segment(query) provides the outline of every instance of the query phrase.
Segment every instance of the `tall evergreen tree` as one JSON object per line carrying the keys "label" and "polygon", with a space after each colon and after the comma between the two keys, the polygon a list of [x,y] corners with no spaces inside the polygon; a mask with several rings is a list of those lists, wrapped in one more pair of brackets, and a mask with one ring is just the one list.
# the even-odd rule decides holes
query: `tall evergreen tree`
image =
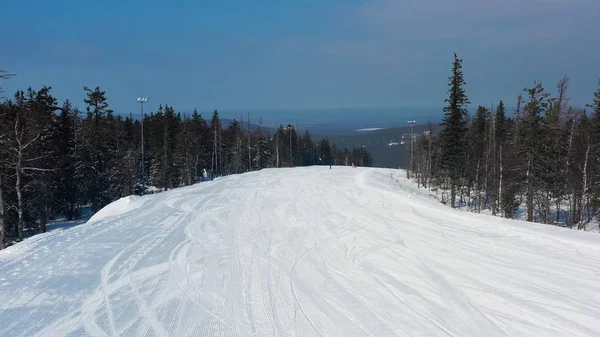
{"label": "tall evergreen tree", "polygon": [[475,188],[477,203],[477,209],[481,211],[482,201],[483,203],[482,196],[485,190],[484,182],[485,178],[484,171],[484,166],[487,164],[485,154],[487,149],[486,146],[487,142],[486,135],[486,131],[489,119],[489,110],[483,106],[479,106],[471,125],[469,137],[470,144],[468,148],[469,150],[470,161],[473,165],[468,165],[469,168],[468,173],[469,186],[473,186]]}
{"label": "tall evergreen tree", "polygon": [[[3,190],[2,177],[3,171],[1,166],[0,168],[0,250],[4,249],[5,231],[5,211],[3,197]],[[0,70],[0,79],[7,79],[13,76],[13,74],[8,74],[5,70]],[[0,87],[0,99],[4,98],[2,95],[3,91],[2,87]],[[2,113],[0,110],[0,124],[2,124]],[[0,135],[3,132],[0,128]]]}
{"label": "tall evergreen tree", "polygon": [[597,89],[594,93],[592,100],[592,104],[588,105],[592,110],[590,121],[590,142],[593,146],[591,148],[589,162],[590,167],[589,172],[590,179],[588,192],[590,200],[590,216],[593,215],[600,217],[599,210],[600,212],[600,146],[597,145],[600,144],[600,80],[599,80]]}
{"label": "tall evergreen tree", "polygon": [[210,157],[211,134],[206,122],[195,108],[193,113],[191,122],[192,124],[192,144],[194,157],[195,175],[197,177],[201,175],[205,170],[209,171]]}
{"label": "tall evergreen tree", "polygon": [[329,165],[333,164],[333,156],[330,145],[329,140],[326,138],[320,141],[318,145],[318,152],[317,154],[318,158],[318,162],[316,162],[320,165]]}
{"label": "tall evergreen tree", "polygon": [[221,175],[221,164],[222,160],[221,155],[221,147],[222,143],[221,138],[221,123],[219,117],[218,111],[215,109],[211,122],[211,128],[213,137],[212,146],[211,169],[211,174]]}
{"label": "tall evergreen tree", "polygon": [[71,102],[66,99],[55,122],[53,145],[55,149],[55,169],[53,173],[53,190],[55,209],[64,215],[69,220],[76,218],[78,196],[79,198],[78,185],[76,178],[75,138],[76,122]]}
{"label": "tall evergreen tree", "polygon": [[257,131],[256,154],[255,161],[256,159],[256,167],[259,169],[267,168],[270,167],[270,163],[272,159],[271,151],[269,145],[269,136],[267,132],[263,129],[262,124],[262,120],[260,125]]}
{"label": "tall evergreen tree", "polygon": [[449,92],[448,90],[449,97],[444,101],[448,104],[444,109],[444,117],[440,134],[440,141],[442,156],[440,163],[444,173],[449,178],[451,193],[451,206],[455,208],[456,196],[456,191],[461,185],[461,181],[466,155],[466,144],[465,140],[468,129],[466,119],[468,113],[466,107],[470,102],[467,97],[464,87],[466,84],[462,70],[462,61],[455,53],[452,72],[452,76],[448,78]]}
{"label": "tall evergreen tree", "polygon": [[527,221],[533,221],[534,217],[534,200],[536,189],[540,186],[543,170],[542,156],[544,143],[542,124],[542,117],[548,106],[548,95],[544,90],[542,83],[534,82],[534,87],[523,89],[527,93],[528,101],[524,108],[524,114],[522,122],[522,126],[519,131],[520,135],[522,154],[525,162],[526,176],[527,215],[526,217]]}
{"label": "tall evergreen tree", "polygon": [[86,105],[87,118],[84,122],[82,128],[82,143],[79,160],[79,166],[86,180],[84,187],[85,200],[90,203],[93,210],[98,210],[113,200],[114,196],[111,195],[110,184],[111,167],[114,163],[111,159],[111,154],[114,150],[114,144],[109,137],[111,124],[107,121],[113,112],[109,107],[105,92],[98,87],[93,90],[85,86],[86,96],[84,102]]}
{"label": "tall evergreen tree", "polygon": [[505,108],[503,101],[500,101],[496,109],[494,121],[495,121],[494,131],[495,147],[495,154],[494,163],[496,176],[494,180],[494,191],[491,193],[495,196],[494,215],[498,210],[502,215],[504,214],[503,203],[504,199],[503,188],[505,184],[504,173],[505,175],[505,159],[506,161],[505,151],[509,140],[507,137],[508,132]]}

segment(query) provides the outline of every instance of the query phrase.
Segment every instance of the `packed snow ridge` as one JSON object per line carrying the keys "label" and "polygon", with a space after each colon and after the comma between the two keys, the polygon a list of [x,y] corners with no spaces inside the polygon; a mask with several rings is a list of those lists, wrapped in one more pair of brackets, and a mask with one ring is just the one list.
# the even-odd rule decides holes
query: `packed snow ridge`
{"label": "packed snow ridge", "polygon": [[29,239],[0,253],[0,336],[415,336],[600,336],[600,235],[450,210],[403,178],[403,172],[395,170],[336,167],[264,170],[230,177],[154,195],[117,201],[89,223],[37,239]]}

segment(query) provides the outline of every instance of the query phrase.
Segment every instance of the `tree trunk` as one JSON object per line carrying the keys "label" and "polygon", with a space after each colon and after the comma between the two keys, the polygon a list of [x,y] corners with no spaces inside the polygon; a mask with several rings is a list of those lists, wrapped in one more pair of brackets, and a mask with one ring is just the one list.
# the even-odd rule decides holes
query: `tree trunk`
{"label": "tree trunk", "polygon": [[569,214],[567,214],[566,219],[566,224],[568,227],[572,227],[573,220],[575,213],[574,201],[574,197],[572,194],[568,197],[569,203]]}
{"label": "tree trunk", "polygon": [[216,124],[213,131],[214,135],[213,146],[213,149],[211,157],[211,173],[213,177],[214,177],[216,170],[216,163],[217,165],[216,157],[217,151],[216,153],[217,147],[217,137]]}
{"label": "tree trunk", "polygon": [[276,167],[279,168],[279,146],[278,137],[278,133],[276,133],[276,142],[275,140],[276,144]]}
{"label": "tree trunk", "polygon": [[456,196],[456,185],[454,181],[451,181],[451,207],[453,208],[457,207],[455,206]]}
{"label": "tree trunk", "polygon": [[588,170],[588,164],[590,152],[590,141],[588,136],[587,148],[585,158],[583,170],[583,180],[581,197],[580,208],[580,223],[578,229],[584,228],[584,224],[585,220],[584,215],[586,196],[587,192]]}
{"label": "tree trunk", "polygon": [[3,201],[2,184],[1,175],[0,178],[0,250],[4,249],[5,248],[4,241],[5,234],[4,225],[5,222],[4,217],[4,205]]}
{"label": "tree trunk", "polygon": [[167,124],[164,125],[163,140],[163,153],[164,157],[163,166],[163,183],[165,191],[171,188],[170,177],[169,167],[168,162],[168,128]]}
{"label": "tree trunk", "polygon": [[48,209],[47,205],[44,205],[40,220],[40,229],[41,233],[45,233],[46,231],[46,225],[48,221]]}
{"label": "tree trunk", "polygon": [[498,201],[498,207],[500,211],[501,216],[504,217],[503,202],[502,194],[503,180],[503,147],[504,146],[500,145],[499,154],[499,180],[498,197],[497,195]]}
{"label": "tree trunk", "polygon": [[533,166],[532,159],[530,158],[528,159],[527,178],[527,212],[526,221],[532,222],[533,220],[533,205],[534,199],[533,186],[533,175],[532,170]]}
{"label": "tree trunk", "polygon": [[432,166],[432,135],[431,137],[432,132],[431,129],[429,133],[428,158],[427,170],[426,181],[428,187],[429,185],[429,189],[431,189],[431,184]]}
{"label": "tree trunk", "polygon": [[556,224],[558,225],[560,221],[560,213],[561,209],[560,206],[561,202],[561,198],[557,198],[556,201]]}
{"label": "tree trunk", "polygon": [[15,190],[17,194],[17,211],[18,215],[17,232],[18,240],[21,241],[23,240],[23,230],[24,226],[23,209],[23,200],[21,182],[21,157],[19,153],[16,171],[16,177]]}
{"label": "tree trunk", "polygon": [[222,172],[222,167],[223,163],[222,154],[222,130],[220,122],[219,125],[219,153],[218,157],[219,171],[220,175]]}
{"label": "tree trunk", "polygon": [[[572,122],[571,127],[569,134],[567,150],[566,156],[565,167],[565,171],[567,177],[568,175],[569,169],[571,156],[571,152],[575,127],[575,122]],[[567,186],[569,182],[569,179],[565,179],[564,183],[563,187],[564,185],[565,193],[567,190]],[[571,219],[574,219],[574,214],[572,209],[571,214]],[[566,219],[569,219],[568,215],[566,215]],[[567,226],[568,225],[568,221],[566,221]],[[574,222],[573,225],[574,227]]]}
{"label": "tree trunk", "polygon": [[250,172],[252,170],[251,157],[251,139],[250,118],[250,114],[248,111],[248,131],[247,129],[248,135],[248,166]]}
{"label": "tree trunk", "polygon": [[547,224],[549,223],[550,211],[550,191],[546,191],[545,194],[543,201],[543,223]]}
{"label": "tree trunk", "polygon": [[481,188],[479,178],[480,168],[480,164],[481,160],[479,160],[477,161],[476,172],[476,183],[477,203],[477,209],[480,214],[481,211]]}

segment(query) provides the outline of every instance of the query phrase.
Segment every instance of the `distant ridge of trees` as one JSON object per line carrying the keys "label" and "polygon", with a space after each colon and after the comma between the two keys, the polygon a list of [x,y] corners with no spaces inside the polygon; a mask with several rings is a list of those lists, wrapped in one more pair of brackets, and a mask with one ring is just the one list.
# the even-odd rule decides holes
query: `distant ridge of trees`
{"label": "distant ridge of trees", "polygon": [[[78,110],[69,99],[60,104],[52,94],[51,86],[36,90],[17,91],[12,98],[0,102],[0,250],[6,245],[23,239],[25,230],[45,231],[45,226],[51,218],[60,215],[72,220],[78,217],[82,206],[89,206],[95,211],[122,196],[147,193],[144,187],[148,185],[164,190],[201,182],[205,170],[213,177],[269,168],[320,165],[372,165],[371,155],[364,148],[340,149],[330,144],[327,138],[314,142],[308,131],[301,133],[291,125],[281,126],[273,132],[263,127],[251,128],[250,121],[236,120],[224,128],[217,110],[208,121],[195,110],[190,114],[178,112],[172,105],[159,105],[157,110],[146,114],[143,121],[145,154],[142,171],[141,123],[131,115],[124,117],[113,114],[105,92],[98,87],[93,89],[86,87],[85,110]],[[0,71],[3,79],[13,76]]]}
{"label": "distant ridge of trees", "polygon": [[442,200],[454,207],[466,207],[478,213],[487,208],[494,214],[509,218],[516,217],[520,206],[525,205],[525,220],[583,229],[595,217],[599,216],[600,204],[600,82],[587,107],[591,110],[572,108],[569,104],[567,93],[569,78],[565,76],[558,82],[554,96],[547,92],[541,82],[533,82],[516,100],[516,110],[507,112],[503,101],[491,107],[479,106],[474,115],[470,116],[465,108],[469,103],[465,88],[466,84],[462,72],[462,60],[455,54],[451,76],[448,80],[449,89],[444,119],[439,134],[429,132],[414,138],[414,152],[408,154],[413,160],[408,161],[407,170],[420,186],[444,191]]}

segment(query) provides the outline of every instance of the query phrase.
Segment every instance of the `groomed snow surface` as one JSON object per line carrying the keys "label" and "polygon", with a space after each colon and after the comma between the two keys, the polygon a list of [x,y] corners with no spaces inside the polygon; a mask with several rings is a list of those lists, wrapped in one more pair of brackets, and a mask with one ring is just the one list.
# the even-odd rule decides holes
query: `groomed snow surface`
{"label": "groomed snow surface", "polygon": [[266,170],[234,176],[150,196],[117,202],[89,223],[56,234],[33,237],[0,253],[0,336],[437,336],[600,336],[600,235],[456,211],[440,204],[404,178],[398,170],[333,167]]}

